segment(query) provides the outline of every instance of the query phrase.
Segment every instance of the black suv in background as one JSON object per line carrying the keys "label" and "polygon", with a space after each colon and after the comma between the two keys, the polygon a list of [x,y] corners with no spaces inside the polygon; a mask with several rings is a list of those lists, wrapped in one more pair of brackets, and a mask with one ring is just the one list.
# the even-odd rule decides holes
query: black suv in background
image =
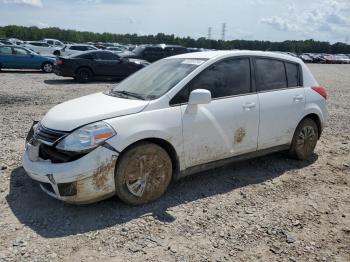
{"label": "black suv in background", "polygon": [[120,80],[125,78],[142,68],[149,64],[149,62],[135,59],[123,58],[109,51],[97,50],[99,51],[89,51],[69,56],[70,57],[57,57],[54,71],[56,75],[67,77],[72,77],[80,82],[87,82],[92,81],[96,77],[107,77],[116,78]]}
{"label": "black suv in background", "polygon": [[184,46],[172,45],[165,45],[161,44],[159,45],[142,45],[137,47],[133,50],[133,54],[124,54],[126,55],[120,54],[120,55],[124,57],[140,59],[145,60],[149,62],[154,62],[163,58],[181,54],[186,53],[188,52],[187,48],[183,47]]}

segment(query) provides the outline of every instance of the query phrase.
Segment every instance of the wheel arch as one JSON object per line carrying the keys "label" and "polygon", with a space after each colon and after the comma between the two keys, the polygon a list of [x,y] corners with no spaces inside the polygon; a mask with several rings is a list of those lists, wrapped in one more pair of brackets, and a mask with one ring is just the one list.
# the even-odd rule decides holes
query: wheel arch
{"label": "wheel arch", "polygon": [[[129,145],[120,152],[120,156],[130,148],[142,142],[149,142],[157,145],[164,149],[168,154],[172,162],[173,175],[173,179],[177,178],[180,171],[180,163],[178,155],[173,145],[169,142],[164,139],[160,138],[152,137],[148,137],[150,138],[144,138],[134,142]],[[118,157],[117,164],[118,166],[118,162],[120,158],[121,157]]]}
{"label": "wheel arch", "polygon": [[305,119],[310,118],[308,119],[312,119],[316,123],[318,130],[318,140],[320,137],[323,129],[320,117],[315,113],[310,113],[306,115],[300,120],[300,122],[299,123]]}

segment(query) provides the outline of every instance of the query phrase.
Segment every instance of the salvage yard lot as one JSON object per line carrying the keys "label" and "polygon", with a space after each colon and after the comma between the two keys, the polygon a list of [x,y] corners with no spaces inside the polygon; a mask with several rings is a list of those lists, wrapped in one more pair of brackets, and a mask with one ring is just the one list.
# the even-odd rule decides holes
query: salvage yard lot
{"label": "salvage yard lot", "polygon": [[152,261],[350,261],[350,69],[350,65],[324,65],[314,64],[309,66],[317,80],[328,89],[330,120],[316,148],[315,154],[307,161],[291,160],[281,153],[230,165],[195,175],[172,184],[167,192],[160,200],[141,207],[130,207],[113,198],[99,203],[85,206],[73,206],[59,202],[42,193],[37,185],[26,176],[21,164],[21,157],[27,132],[33,120],[39,119],[53,106],[66,100],[110,88],[114,82],[96,82],[88,84],[78,84],[72,80],[38,72],[6,71],[0,73],[0,260],[76,261],[101,259],[109,261],[141,260]]}

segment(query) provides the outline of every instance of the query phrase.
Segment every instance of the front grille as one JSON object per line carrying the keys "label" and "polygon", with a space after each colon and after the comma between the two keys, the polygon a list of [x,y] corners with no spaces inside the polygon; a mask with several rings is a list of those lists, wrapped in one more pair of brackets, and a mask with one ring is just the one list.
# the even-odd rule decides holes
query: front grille
{"label": "front grille", "polygon": [[33,138],[45,144],[50,145],[50,146],[54,144],[59,140],[68,134],[69,132],[60,131],[49,129],[45,127],[39,123],[37,128],[34,134]]}
{"label": "front grille", "polygon": [[45,144],[40,144],[39,151],[39,157],[45,160],[51,160],[52,163],[65,163],[77,160],[87,154],[87,153],[62,152],[56,149],[55,147],[49,146]]}

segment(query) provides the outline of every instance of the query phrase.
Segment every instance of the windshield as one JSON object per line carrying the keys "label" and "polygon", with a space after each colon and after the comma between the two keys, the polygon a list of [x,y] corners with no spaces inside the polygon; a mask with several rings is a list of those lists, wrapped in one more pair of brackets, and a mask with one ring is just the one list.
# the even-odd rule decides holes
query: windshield
{"label": "windshield", "polygon": [[163,95],[171,89],[195,69],[205,62],[207,59],[189,59],[174,58],[170,59],[164,59],[150,65],[132,75],[110,90],[112,95],[124,94],[136,97],[137,98],[147,100],[157,99]]}

